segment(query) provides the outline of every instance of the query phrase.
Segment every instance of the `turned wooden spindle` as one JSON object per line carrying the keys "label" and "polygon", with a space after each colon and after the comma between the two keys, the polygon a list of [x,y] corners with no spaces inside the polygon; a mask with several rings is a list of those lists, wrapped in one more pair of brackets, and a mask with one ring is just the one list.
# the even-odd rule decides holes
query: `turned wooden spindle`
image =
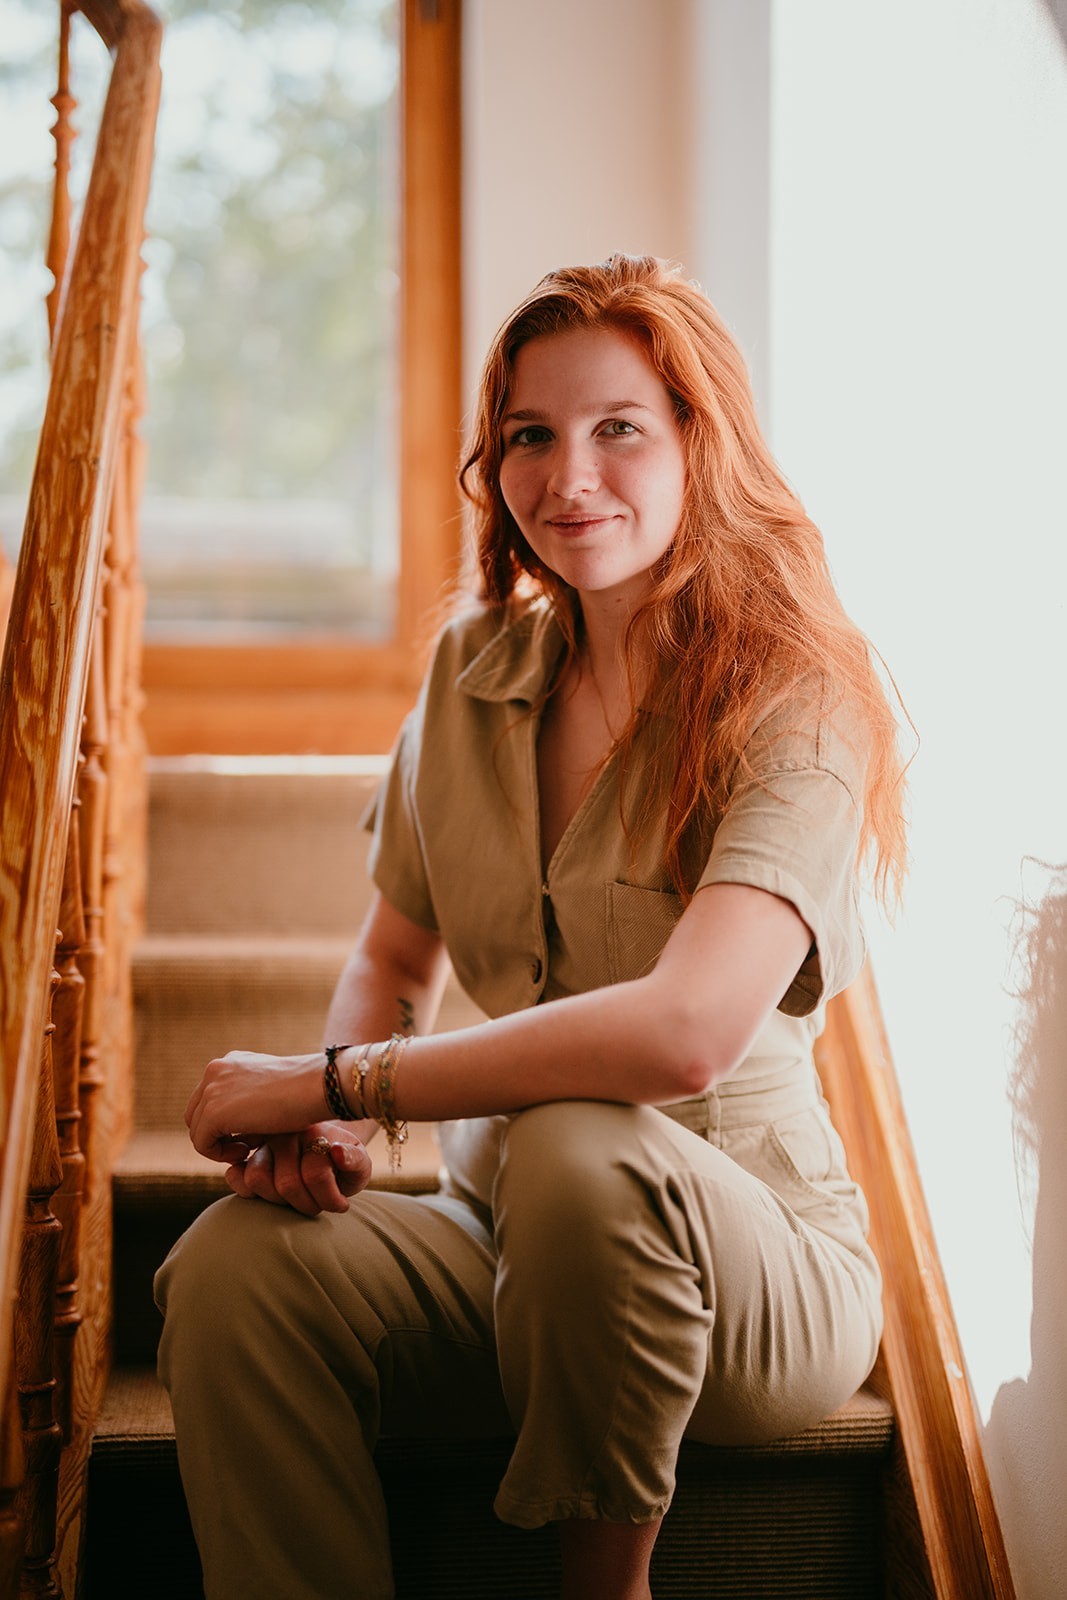
{"label": "turned wooden spindle", "polygon": [[60,914],[61,932],[57,950],[58,985],[53,1000],[54,1033],[52,1051],[57,1136],[63,1179],[53,1199],[53,1209],[62,1226],[55,1308],[55,1342],[56,1412],[65,1444],[71,1439],[72,1421],[74,1341],[82,1319],[78,1301],[79,1258],[85,1158],[81,1148],[79,1090],[85,983],[78,964],[85,937],[77,808],[78,800],[70,821]]}
{"label": "turned wooden spindle", "polygon": [[23,1553],[23,1528],[16,1501],[25,1470],[23,1445],[15,1375],[13,1367],[9,1373],[7,1389],[0,1414],[0,1597],[4,1600],[16,1600]]}
{"label": "turned wooden spindle", "polygon": [[70,92],[69,75],[69,38],[71,6],[68,0],[61,0],[60,21],[58,87],[50,102],[58,113],[51,131],[56,145],[52,214],[46,257],[46,264],[53,277],[53,285],[46,298],[50,340],[54,338],[63,281],[69,250],[71,225],[71,203],[69,191],[70,148],[77,135],[71,119],[78,102]]}
{"label": "turned wooden spindle", "polygon": [[98,615],[92,649],[82,743],[83,763],[79,788],[81,802],[78,817],[83,895],[84,936],[80,965],[85,984],[79,1082],[79,1103],[82,1116],[81,1145],[85,1160],[83,1197],[88,1205],[97,1184],[96,1106],[106,1082],[103,1060],[103,1023],[106,1009],[103,874],[108,779],[102,760],[106,745],[107,721],[104,674],[104,648]]}
{"label": "turned wooden spindle", "polygon": [[[52,1198],[62,1181],[63,1172],[56,1132],[52,1060],[53,1023],[49,1020],[42,1056],[19,1273],[19,1291],[15,1317],[15,1366],[23,1434],[25,1472],[16,1502],[25,1529],[20,1594],[42,1597],[61,1597],[55,1578],[56,1515],[62,1434],[55,1413],[54,1338],[55,1299],[62,1228],[52,1209]],[[59,987],[59,974],[53,970],[52,987]]]}
{"label": "turned wooden spindle", "polygon": [[123,419],[109,513],[109,534],[101,583],[106,721],[106,733],[102,761],[108,780],[102,880],[107,994],[115,996],[124,950],[122,934],[123,814],[127,758],[124,710],[130,610],[129,574],[132,561],[128,471],[130,402],[128,374],[124,392]]}
{"label": "turned wooden spindle", "polygon": [[117,1014],[126,1031],[118,1059],[125,1076],[116,1084],[116,1129],[120,1138],[132,1129],[134,1096],[134,1046],[132,976],[132,950],[144,931],[147,860],[148,808],[145,737],[143,728],[142,651],[146,597],[139,561],[139,510],[146,468],[146,446],[139,428],[147,404],[143,353],[135,331],[128,367],[125,446],[122,461],[126,486],[125,545],[122,563],[125,598],[125,634],[118,699],[118,735],[123,753],[122,791],[118,825],[121,860],[120,926],[115,935],[121,947],[118,976]]}

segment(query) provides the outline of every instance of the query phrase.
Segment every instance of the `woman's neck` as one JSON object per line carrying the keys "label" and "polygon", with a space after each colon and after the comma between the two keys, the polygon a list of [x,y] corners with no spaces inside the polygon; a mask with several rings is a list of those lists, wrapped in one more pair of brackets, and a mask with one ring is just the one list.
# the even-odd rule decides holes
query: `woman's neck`
{"label": "woman's neck", "polygon": [[[578,658],[579,669],[589,674],[602,706],[606,723],[613,738],[618,738],[629,722],[633,711],[633,679],[627,663],[636,642],[626,636],[630,620],[629,612],[618,606],[607,610],[583,605]],[[640,688],[641,675],[638,670],[636,681]]]}

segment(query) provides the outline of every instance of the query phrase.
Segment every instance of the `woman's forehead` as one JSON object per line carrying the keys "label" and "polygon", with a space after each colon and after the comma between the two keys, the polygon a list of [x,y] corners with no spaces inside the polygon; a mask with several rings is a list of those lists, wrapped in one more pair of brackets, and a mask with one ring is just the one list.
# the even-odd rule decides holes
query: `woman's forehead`
{"label": "woman's forehead", "polygon": [[506,409],[508,415],[516,411],[544,411],[556,406],[583,406],[613,409],[629,403],[639,406],[670,407],[669,393],[638,338],[615,327],[578,328],[540,335],[524,343],[514,356]]}

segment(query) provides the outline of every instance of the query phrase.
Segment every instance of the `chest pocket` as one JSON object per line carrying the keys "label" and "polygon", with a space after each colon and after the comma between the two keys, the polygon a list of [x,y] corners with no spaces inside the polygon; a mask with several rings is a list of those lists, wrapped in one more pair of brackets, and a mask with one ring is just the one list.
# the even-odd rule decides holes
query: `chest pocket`
{"label": "chest pocket", "polygon": [[653,967],[682,913],[682,900],[674,893],[636,887],[618,882],[606,884],[606,910],[609,981],[613,983],[632,980],[644,975]]}

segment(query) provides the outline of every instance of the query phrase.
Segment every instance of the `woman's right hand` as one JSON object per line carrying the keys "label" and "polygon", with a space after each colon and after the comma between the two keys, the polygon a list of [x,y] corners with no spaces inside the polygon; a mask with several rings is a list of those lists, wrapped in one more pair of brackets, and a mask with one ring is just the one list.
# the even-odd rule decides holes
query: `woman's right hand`
{"label": "woman's right hand", "polygon": [[[365,1188],[372,1174],[372,1160],[365,1146],[346,1125],[338,1122],[319,1122],[296,1134],[268,1134],[249,1154],[245,1160],[227,1167],[226,1182],[236,1195],[288,1206],[309,1217],[323,1211],[346,1212],[349,1198]],[[329,1149],[309,1148],[322,1137],[329,1141]]]}

